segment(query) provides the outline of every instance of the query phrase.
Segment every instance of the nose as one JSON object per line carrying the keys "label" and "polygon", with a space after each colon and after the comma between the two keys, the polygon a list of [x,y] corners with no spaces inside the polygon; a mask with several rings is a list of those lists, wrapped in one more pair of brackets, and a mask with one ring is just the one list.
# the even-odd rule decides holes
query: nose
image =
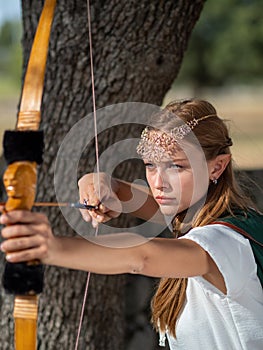
{"label": "nose", "polygon": [[164,190],[162,189],[168,188],[168,184],[165,173],[161,168],[157,168],[157,170],[155,174],[153,184],[155,188],[159,190]]}

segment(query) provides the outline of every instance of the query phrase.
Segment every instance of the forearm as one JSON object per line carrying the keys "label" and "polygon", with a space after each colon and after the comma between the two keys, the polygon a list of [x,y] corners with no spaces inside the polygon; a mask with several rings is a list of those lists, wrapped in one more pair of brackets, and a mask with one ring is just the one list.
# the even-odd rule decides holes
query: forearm
{"label": "forearm", "polygon": [[6,255],[6,259],[12,263],[16,263],[38,259],[45,264],[88,271],[100,274],[110,274],[133,273],[156,277],[184,277],[208,274],[211,259],[207,258],[208,254],[198,244],[187,239],[173,239],[159,238],[147,239],[139,235],[125,232],[116,234],[102,235],[86,239],[78,237],[54,237],[50,225],[45,215],[26,211],[13,211],[0,217],[1,224],[6,225],[2,230],[4,241],[1,245],[1,249]]}
{"label": "forearm", "polygon": [[143,262],[143,257],[140,250],[138,247],[139,244],[144,244],[147,240],[137,235],[128,234],[130,235],[113,235],[97,237],[92,237],[88,240],[83,238],[75,237],[56,237],[51,248],[47,258],[43,261],[45,264],[58,266],[73,269],[88,271],[100,274],[138,273],[140,266]]}
{"label": "forearm", "polygon": [[109,235],[94,237],[92,238],[93,242],[82,238],[64,237],[56,238],[50,253],[44,263],[57,266],[87,271],[99,274],[120,274],[125,273],[140,274],[153,277],[170,277],[172,278],[202,275],[209,272],[209,263],[207,253],[195,243],[189,240],[182,240],[159,238],[148,240],[136,234],[124,233],[123,234]]}

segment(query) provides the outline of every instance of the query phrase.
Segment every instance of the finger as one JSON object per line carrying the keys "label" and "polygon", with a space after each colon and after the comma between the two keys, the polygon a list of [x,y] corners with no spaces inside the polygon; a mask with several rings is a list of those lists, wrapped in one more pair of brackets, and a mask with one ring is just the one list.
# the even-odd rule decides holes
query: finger
{"label": "finger", "polygon": [[108,213],[110,210],[105,204],[101,203],[99,205],[99,209],[96,211],[103,214],[105,213]]}
{"label": "finger", "polygon": [[[99,203],[99,209],[96,210],[92,209],[80,209],[80,212],[84,220],[88,222],[92,221],[92,216],[94,216],[96,218],[97,215],[100,215],[109,210],[103,204]],[[90,203],[89,199],[87,197],[83,199],[80,203],[85,203],[83,204],[89,205]],[[96,215],[93,215],[93,213],[96,213]]]}
{"label": "finger", "polygon": [[93,228],[97,228],[99,224],[99,223],[96,219],[92,218],[91,225],[92,223]]}
{"label": "finger", "polygon": [[93,227],[95,228],[101,223],[107,222],[108,221],[112,219],[113,218],[105,214],[101,215],[94,213],[92,217],[92,221],[91,222]]}
{"label": "finger", "polygon": [[[89,211],[86,209],[80,209],[80,212],[83,218],[86,222],[91,222],[92,220],[92,218]],[[81,198],[80,201],[80,203],[88,204],[88,202],[87,195],[85,198]]]}
{"label": "finger", "polygon": [[88,210],[86,209],[80,209],[80,212],[83,218],[86,222],[90,222],[92,219],[92,218]]}
{"label": "finger", "polygon": [[20,222],[18,223],[23,223],[27,224],[32,223],[44,222],[48,223],[48,219],[47,218],[44,214],[40,213],[33,213],[29,211],[25,210],[13,210],[15,211],[11,211],[4,214],[0,217],[0,223],[6,225],[10,225]]}
{"label": "finger", "polygon": [[107,215],[98,215],[96,218],[92,217],[92,222],[91,222],[93,227],[96,228],[97,228],[100,223],[106,222],[112,219],[110,218],[112,217],[108,217]]}
{"label": "finger", "polygon": [[99,210],[93,210],[89,211],[89,214],[92,219],[93,222],[94,220],[100,223],[109,221],[110,220],[119,216],[121,214],[118,212],[112,211],[103,204],[101,203],[99,206]]}
{"label": "finger", "polygon": [[34,235],[36,236],[24,237],[10,239],[1,244],[1,250],[4,252],[12,253],[14,252],[31,249],[36,247],[40,247],[42,244],[46,244],[44,238],[40,235]]}
{"label": "finger", "polygon": [[19,252],[15,252],[9,253],[6,255],[6,259],[10,262],[14,263],[30,261],[35,260],[43,260],[47,255],[47,250],[45,247],[41,246],[42,247],[33,248],[25,250]]}
{"label": "finger", "polygon": [[[85,187],[85,192],[81,192],[80,190],[79,196],[80,194],[79,201],[81,203],[86,204],[90,204],[89,197],[86,190],[88,189],[86,188]],[[89,211],[86,209],[80,209],[80,212],[83,218],[86,222],[91,222],[92,220],[92,218]]]}
{"label": "finger", "polygon": [[96,217],[96,221],[99,223],[106,222],[112,219],[111,218],[111,217],[105,214],[101,215],[99,213]]}
{"label": "finger", "polygon": [[84,185],[79,188],[79,195],[81,204],[82,202],[83,204],[84,200],[88,200],[89,203],[88,204],[95,206],[99,205],[100,201],[98,194],[98,193],[95,189],[93,184],[85,184],[85,188]]}
{"label": "finger", "polygon": [[15,237],[30,236],[38,234],[40,234],[45,237],[49,236],[48,235],[48,231],[50,227],[45,223],[41,224],[35,225],[37,224],[25,225],[20,224],[16,225],[16,224],[10,226],[6,226],[6,227],[2,229],[2,234],[3,238],[8,239],[14,238]]}
{"label": "finger", "polygon": [[107,215],[109,218],[110,219],[116,218],[121,214],[119,212],[113,211],[109,211],[108,210]]}
{"label": "finger", "polygon": [[97,193],[93,192],[91,192],[90,194],[89,192],[88,199],[88,204],[92,205],[93,206],[98,206],[100,203],[101,202],[99,198]]}
{"label": "finger", "polygon": [[100,223],[103,222],[104,222],[103,216],[101,215],[97,215],[99,214],[93,211],[92,212],[90,215],[91,215],[91,223],[94,228],[97,228]]}
{"label": "finger", "polygon": [[80,203],[84,203],[89,201],[89,197],[87,191],[83,192],[84,191],[79,191],[79,201]]}

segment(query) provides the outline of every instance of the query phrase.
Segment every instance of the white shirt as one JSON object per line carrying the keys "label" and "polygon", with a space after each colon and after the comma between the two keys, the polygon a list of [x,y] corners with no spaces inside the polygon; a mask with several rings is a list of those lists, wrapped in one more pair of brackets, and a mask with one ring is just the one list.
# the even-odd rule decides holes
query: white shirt
{"label": "white shirt", "polygon": [[178,320],[176,330],[177,339],[167,334],[168,339],[171,350],[181,349],[188,350],[263,350],[263,290],[256,273],[257,268],[251,247],[248,240],[233,230],[225,226],[217,224],[192,229],[189,233],[182,237],[182,239],[189,239],[194,241],[210,254],[223,276],[228,293],[224,294],[202,277],[198,276],[188,278],[185,306]]}

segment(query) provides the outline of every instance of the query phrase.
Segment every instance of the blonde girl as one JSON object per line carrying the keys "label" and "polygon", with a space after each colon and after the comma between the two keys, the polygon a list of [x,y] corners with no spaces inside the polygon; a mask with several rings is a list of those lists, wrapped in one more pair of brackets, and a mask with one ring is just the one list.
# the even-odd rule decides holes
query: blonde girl
{"label": "blonde girl", "polygon": [[[238,187],[233,173],[230,149],[232,143],[225,125],[213,106],[206,101],[194,99],[171,103],[152,119],[151,125],[144,130],[137,150],[144,162],[149,189],[132,185],[118,179],[112,179],[105,174],[100,174],[100,183],[104,197],[99,199],[95,187],[93,174],[87,174],[79,180],[80,201],[94,205],[99,205],[99,209],[94,211],[82,211],[84,220],[92,222],[94,226],[119,215],[113,206],[107,208],[107,202],[116,203],[116,207],[128,200],[139,201],[142,193],[148,195],[146,202],[132,214],[148,220],[154,217],[158,222],[163,220],[154,214],[159,210],[164,218],[170,218],[173,228],[174,238],[147,238],[129,233],[99,237],[89,240],[71,237],[54,237],[47,218],[43,214],[18,211],[11,212],[1,216],[1,223],[7,225],[1,232],[5,240],[1,247],[2,251],[7,252],[6,260],[13,262],[40,259],[44,264],[48,264],[106,274],[132,273],[162,278],[152,302],[152,322],[160,334],[160,345],[164,345],[166,336],[171,349],[204,349],[261,350],[263,345],[263,293],[257,274],[257,267],[249,241],[231,228],[213,222],[223,217],[234,216],[239,212],[245,220],[252,215],[257,220],[257,212]],[[121,244],[125,241],[125,247]]]}

